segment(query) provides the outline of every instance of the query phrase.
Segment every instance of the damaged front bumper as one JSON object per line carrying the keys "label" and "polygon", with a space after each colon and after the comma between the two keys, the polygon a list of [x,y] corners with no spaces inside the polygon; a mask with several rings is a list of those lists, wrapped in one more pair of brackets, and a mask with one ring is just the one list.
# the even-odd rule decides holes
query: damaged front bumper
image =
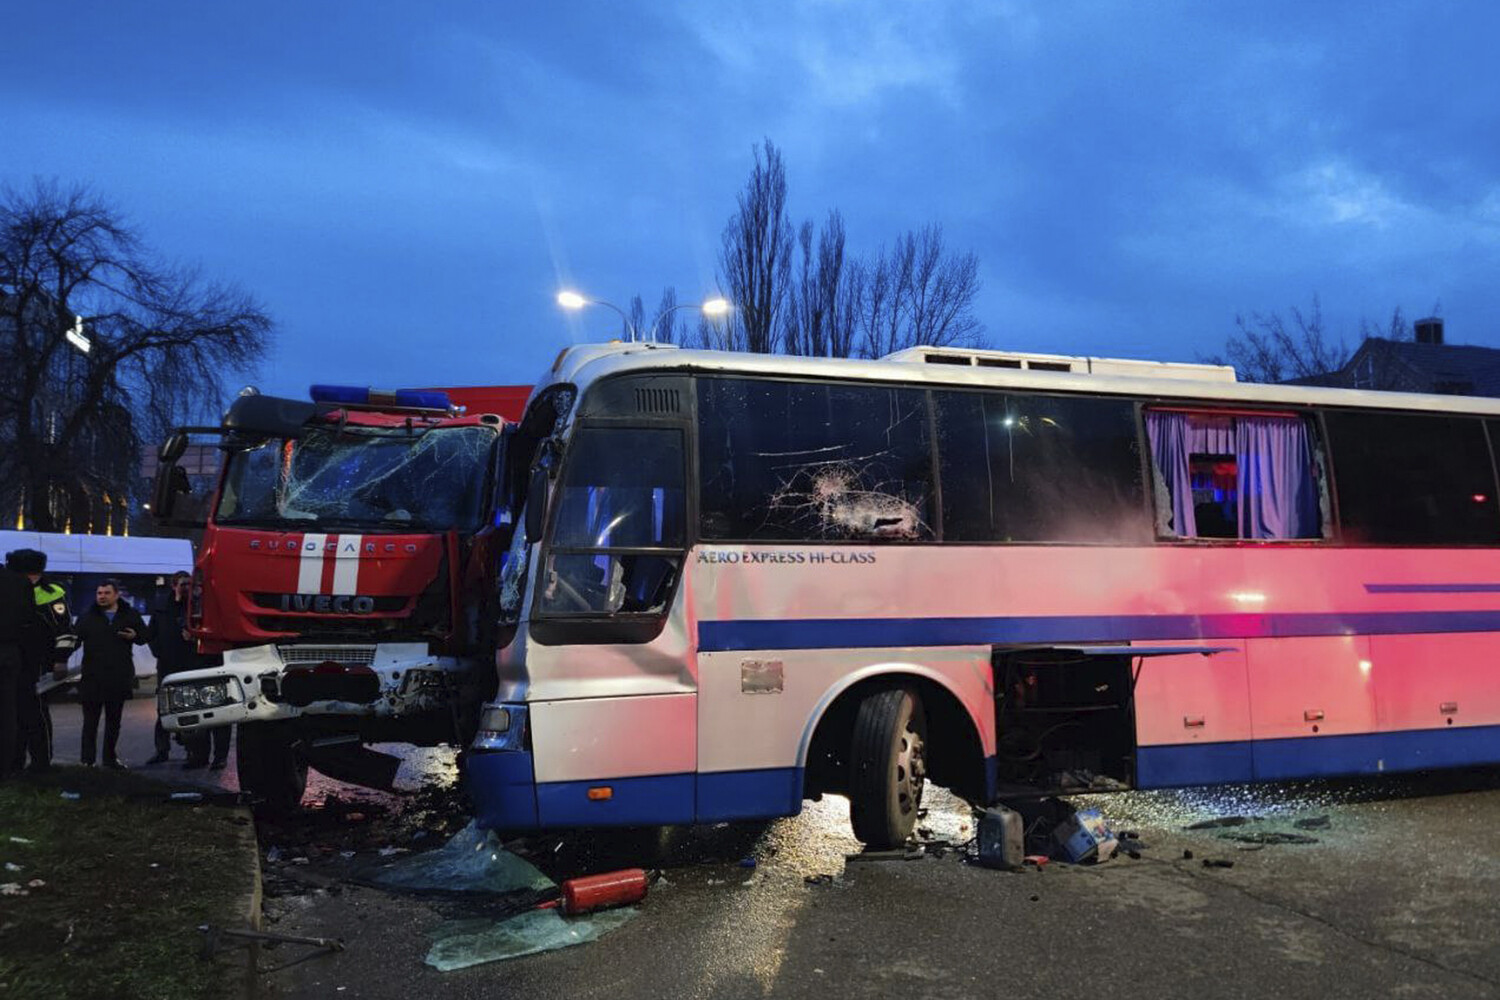
{"label": "damaged front bumper", "polygon": [[472,660],[434,655],[422,643],[390,643],[364,646],[266,645],[226,651],[223,666],[173,674],[163,679],[158,691],[158,714],[163,728],[173,731],[199,730],[246,722],[281,720],[313,715],[365,718],[391,718],[447,709],[464,698],[465,680],[479,666]]}

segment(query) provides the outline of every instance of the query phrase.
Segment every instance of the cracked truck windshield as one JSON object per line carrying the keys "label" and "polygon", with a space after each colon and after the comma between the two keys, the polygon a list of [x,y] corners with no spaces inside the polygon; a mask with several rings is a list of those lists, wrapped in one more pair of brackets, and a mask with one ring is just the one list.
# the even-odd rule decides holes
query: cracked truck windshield
{"label": "cracked truck windshield", "polygon": [[495,432],[482,426],[420,431],[363,428],[315,429],[298,440],[271,442],[232,456],[216,518],[219,525],[266,526],[295,522],[298,526],[355,527],[368,531],[442,530],[471,527],[478,518],[487,463],[485,456],[494,443]]}

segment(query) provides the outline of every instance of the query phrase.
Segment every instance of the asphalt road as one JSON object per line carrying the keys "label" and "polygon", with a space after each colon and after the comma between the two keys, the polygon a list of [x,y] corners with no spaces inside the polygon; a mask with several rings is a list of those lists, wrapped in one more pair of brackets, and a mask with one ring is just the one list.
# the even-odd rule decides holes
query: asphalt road
{"label": "asphalt road", "polygon": [[[424,965],[431,934],[455,916],[442,905],[355,886],[293,892],[268,902],[278,932],[344,936],[348,950],[263,977],[270,996],[285,997],[742,997],[753,996],[1048,997],[1500,997],[1500,794],[1491,775],[1357,785],[1319,785],[1163,795],[1129,794],[1098,799],[1118,828],[1133,828],[1146,846],[1139,860],[1123,856],[1101,865],[1004,874],[965,863],[954,854],[913,861],[847,862],[846,805],[833,798],[765,828],[739,827],[690,833],[635,919],[597,942],[551,953],[441,974]],[[565,853],[586,859],[579,870],[629,862],[640,836],[564,837]],[[1295,832],[1294,820],[1326,816],[1328,828],[1301,832],[1318,843],[1258,847],[1221,839],[1220,833]],[[1261,818],[1230,830],[1185,831],[1186,824],[1228,813]],[[616,855],[606,860],[577,847],[580,838]],[[1233,868],[1205,868],[1204,858],[1233,861]],[[547,841],[530,844],[546,868]],[[760,859],[753,871],[737,864],[746,853]],[[818,874],[835,875],[832,883],[808,884]],[[966,817],[956,811],[947,815],[949,829]]]}
{"label": "asphalt road", "polygon": [[[395,834],[373,821],[362,834],[319,824],[322,812],[270,827],[272,837],[293,837],[304,822],[308,845],[344,836],[334,847],[308,847],[309,861],[266,863],[268,931],[344,938],[347,949],[262,975],[263,994],[272,997],[845,997],[1245,997],[1500,997],[1500,773],[1471,773],[1349,782],[1112,795],[1077,803],[1102,807],[1116,828],[1138,831],[1143,851],[1099,865],[1005,874],[970,865],[953,852],[912,861],[845,861],[859,846],[849,837],[842,800],[810,804],[801,816],[771,824],[645,834],[600,833],[531,840],[519,846],[554,878],[631,863],[664,864],[665,874],[632,920],[593,944],[443,974],[423,964],[433,935],[459,916],[451,904],[350,885],[343,878]],[[137,762],[150,755],[150,702],[129,704],[122,757]],[[961,805],[934,794],[931,837],[962,840],[969,817]],[[1298,832],[1318,843],[1262,846],[1222,839],[1223,834]],[[62,760],[77,738],[76,705],[55,707]],[[163,777],[232,785],[233,768],[215,775],[158,765]],[[399,784],[409,789],[440,769],[426,751]],[[1228,815],[1251,817],[1244,827],[1188,831],[1190,823]],[[283,965],[303,952],[285,945],[262,954],[263,967]],[[400,812],[401,795],[364,798]],[[1294,822],[1327,816],[1327,828],[1301,829]],[[1207,868],[1205,858],[1233,861],[1232,868]]]}

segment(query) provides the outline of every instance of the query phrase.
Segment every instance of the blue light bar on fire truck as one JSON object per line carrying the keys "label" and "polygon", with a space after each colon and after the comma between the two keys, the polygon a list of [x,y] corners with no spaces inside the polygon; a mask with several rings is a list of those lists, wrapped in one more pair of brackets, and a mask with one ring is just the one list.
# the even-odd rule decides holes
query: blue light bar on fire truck
{"label": "blue light bar on fire truck", "polygon": [[451,414],[457,412],[447,393],[441,391],[402,389],[389,390],[355,386],[313,385],[309,391],[311,399],[315,402],[350,407],[389,410],[414,410]]}

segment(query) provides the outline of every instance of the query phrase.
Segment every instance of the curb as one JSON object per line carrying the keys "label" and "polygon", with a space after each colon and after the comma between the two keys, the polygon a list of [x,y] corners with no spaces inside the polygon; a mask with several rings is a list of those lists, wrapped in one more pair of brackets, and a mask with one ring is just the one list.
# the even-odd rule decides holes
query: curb
{"label": "curb", "polygon": [[[253,813],[247,806],[236,806],[232,815],[245,818],[246,823],[236,825],[243,846],[247,847],[252,863],[250,873],[251,883],[242,903],[240,911],[246,927],[258,931],[263,929],[263,898],[262,869],[258,841]],[[259,995],[258,974],[259,943],[252,941],[245,950],[244,980],[241,995],[249,1000],[253,1000]]]}

